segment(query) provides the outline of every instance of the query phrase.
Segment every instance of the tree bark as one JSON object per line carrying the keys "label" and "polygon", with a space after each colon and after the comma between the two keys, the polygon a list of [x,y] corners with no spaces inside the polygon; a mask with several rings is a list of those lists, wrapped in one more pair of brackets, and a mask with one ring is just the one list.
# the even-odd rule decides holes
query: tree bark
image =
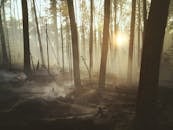
{"label": "tree bark", "polygon": [[74,9],[73,0],[67,0],[68,8],[69,15],[70,19],[71,32],[72,40],[72,45],[73,61],[73,65],[74,83],[76,87],[80,87],[81,85],[80,75],[79,62],[79,55],[78,42],[78,38],[77,27],[75,18]]}
{"label": "tree bark", "polygon": [[22,2],[22,8],[23,24],[23,31],[24,47],[24,71],[27,75],[28,74],[31,72],[30,55],[30,51],[29,36],[29,31],[28,16],[28,9],[27,0],[21,0]]}
{"label": "tree bark", "polygon": [[128,66],[128,81],[131,82],[132,82],[132,75],[133,69],[132,71],[133,67],[133,55],[134,41],[134,37],[135,25],[135,21],[136,7],[136,0],[132,0],[132,9],[131,18],[130,33],[129,49]]}
{"label": "tree bark", "polygon": [[168,12],[169,4],[170,0],[152,0],[151,3],[150,11],[146,27],[144,41],[143,46],[142,61],[141,65],[140,78],[138,92],[136,110],[136,120],[135,129],[138,130],[157,130],[158,128],[158,124],[157,115],[159,114],[157,108],[158,91],[159,73],[161,54],[163,47],[163,43],[166,25],[167,23]]}
{"label": "tree bark", "polygon": [[100,70],[99,79],[99,88],[103,88],[105,87],[105,83],[106,67],[107,62],[108,46],[109,33],[109,29],[110,13],[110,0],[105,0],[104,3],[104,22],[103,37],[103,41],[102,45],[101,58]]}

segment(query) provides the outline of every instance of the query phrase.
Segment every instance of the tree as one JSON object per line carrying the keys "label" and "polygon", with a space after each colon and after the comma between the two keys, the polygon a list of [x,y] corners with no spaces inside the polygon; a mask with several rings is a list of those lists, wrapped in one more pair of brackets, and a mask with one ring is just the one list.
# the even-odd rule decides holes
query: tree
{"label": "tree", "polygon": [[108,50],[108,45],[109,33],[109,29],[110,13],[110,0],[105,0],[104,3],[104,21],[103,36],[103,40],[101,54],[101,62],[100,67],[99,82],[99,86],[100,88],[104,88],[105,87],[105,83],[106,67],[107,58]]}
{"label": "tree", "polygon": [[143,45],[143,49],[142,56],[139,86],[138,91],[137,101],[136,114],[136,122],[135,129],[138,130],[157,130],[157,122],[158,124],[157,117],[158,113],[157,112],[157,105],[158,91],[159,71],[161,54],[163,46],[163,42],[164,38],[166,23],[167,25],[168,9],[170,0],[152,0],[151,3],[149,15],[146,27]]}
{"label": "tree", "polygon": [[79,62],[79,55],[78,42],[78,38],[77,27],[75,19],[74,9],[73,0],[67,0],[68,9],[70,20],[71,31],[72,41],[72,45],[73,61],[73,65],[74,83],[76,87],[80,87],[81,85],[80,75]]}
{"label": "tree", "polygon": [[22,8],[23,24],[23,31],[24,47],[24,71],[27,75],[28,74],[31,72],[30,57],[30,51],[29,36],[29,32],[28,17],[28,11],[27,0],[21,0],[22,2]]}
{"label": "tree", "polygon": [[138,0],[138,53],[137,62],[139,66],[140,64],[141,50],[140,51],[141,45],[141,8],[140,10],[141,6],[141,0]]}
{"label": "tree", "polygon": [[130,33],[129,49],[129,53],[128,64],[128,79],[131,83],[132,79],[132,74],[133,70],[132,72],[133,67],[132,69],[133,65],[132,67],[133,63],[133,54],[134,40],[134,35],[135,25],[135,21],[136,7],[136,0],[132,0],[132,9],[131,18]]}
{"label": "tree", "polygon": [[147,7],[146,0],[143,0],[143,18],[144,28],[145,28],[147,20]]}
{"label": "tree", "polygon": [[91,76],[93,64],[93,0],[91,0],[90,3],[90,34],[89,47],[90,63],[90,75],[89,76],[91,80]]}
{"label": "tree", "polygon": [[4,24],[3,29],[5,37],[5,42],[7,45],[7,49],[8,51],[7,50],[8,54],[8,63],[10,67],[11,65],[11,54],[9,42],[9,35],[7,26],[7,22],[5,12],[6,14],[5,10],[5,6],[4,5],[6,1],[4,1],[6,0],[2,1],[2,5],[3,15],[3,20],[4,18],[3,22]]}
{"label": "tree", "polygon": [[[64,74],[64,45],[63,32],[63,28],[62,21],[63,23],[62,16],[60,14],[60,27],[61,37],[61,41],[62,49],[61,47],[62,57],[62,71]],[[60,12],[62,15],[62,11],[60,7]]]}
{"label": "tree", "polygon": [[45,67],[45,62],[43,52],[43,47],[42,46],[40,33],[39,28],[38,22],[36,9],[35,4],[35,0],[33,0],[33,6],[35,18],[36,25],[36,29],[37,31],[39,44],[40,50],[41,62],[43,67]]}
{"label": "tree", "polygon": [[2,24],[1,9],[1,4],[3,6],[4,5],[3,2],[5,1],[1,1],[0,10],[0,37],[2,48],[2,60],[3,68],[8,69],[9,63],[9,61],[7,51],[5,38],[4,29]]}

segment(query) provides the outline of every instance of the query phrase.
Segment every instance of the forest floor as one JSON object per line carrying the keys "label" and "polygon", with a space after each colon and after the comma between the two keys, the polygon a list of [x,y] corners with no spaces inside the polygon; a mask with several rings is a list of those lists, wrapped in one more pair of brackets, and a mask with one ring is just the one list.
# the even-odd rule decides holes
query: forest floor
{"label": "forest floor", "polygon": [[[28,79],[22,74],[15,74],[9,73],[11,80],[5,80],[0,75],[0,130],[9,130],[13,129],[21,130],[25,129],[32,130],[98,130],[128,130],[132,127],[135,114],[136,91],[136,87],[122,86],[116,86],[113,84],[107,84],[107,86],[104,90],[97,89],[97,84],[96,80],[91,81],[87,80],[82,80],[82,88],[75,88],[71,79],[68,73],[61,74],[55,75],[51,75],[39,72]],[[160,100],[159,104],[161,112],[160,113],[160,130],[173,130],[173,93],[173,88],[167,87],[161,87],[160,96]]]}

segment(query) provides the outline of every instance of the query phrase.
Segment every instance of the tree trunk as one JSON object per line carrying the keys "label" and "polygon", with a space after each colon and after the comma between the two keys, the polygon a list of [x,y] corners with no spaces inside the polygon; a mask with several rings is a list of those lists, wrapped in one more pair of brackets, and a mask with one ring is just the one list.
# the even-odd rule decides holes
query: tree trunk
{"label": "tree trunk", "polygon": [[138,67],[140,64],[141,54],[141,49],[140,51],[141,45],[141,8],[140,10],[141,6],[140,1],[142,0],[138,0],[138,46],[137,59],[137,63]]}
{"label": "tree trunk", "polygon": [[89,76],[91,80],[91,76],[93,65],[93,0],[91,0],[90,3],[90,34],[89,47],[90,63],[90,75]]}
{"label": "tree trunk", "polygon": [[73,0],[67,0],[68,8],[69,15],[70,19],[71,32],[72,40],[72,45],[73,61],[73,65],[74,79],[74,83],[76,87],[80,87],[81,85],[80,75],[79,62],[79,55],[78,42],[78,38],[77,27],[75,19],[74,9]]}
{"label": "tree trunk", "polygon": [[133,67],[133,55],[134,41],[134,37],[135,25],[135,21],[136,7],[136,0],[132,0],[132,9],[131,18],[130,33],[129,49],[128,66],[128,81],[131,82],[132,80],[132,79],[133,73],[132,75],[133,69],[132,71]]}
{"label": "tree trunk", "polygon": [[23,24],[23,31],[24,47],[24,71],[27,75],[28,74],[31,72],[30,57],[30,51],[29,36],[29,31],[28,16],[28,9],[27,0],[22,0],[22,8]]}
{"label": "tree trunk", "polygon": [[34,16],[35,15],[36,28],[38,36],[39,45],[40,49],[40,54],[41,58],[42,66],[45,67],[45,64],[43,52],[43,47],[42,46],[40,33],[39,28],[37,16],[35,4],[35,0],[33,0]]}
{"label": "tree trunk", "polygon": [[61,14],[62,16],[62,10],[60,8],[60,15],[61,13],[60,18],[60,24],[61,38],[61,46],[62,44],[61,48],[61,52],[62,56],[61,54],[62,58],[62,71],[64,74],[64,45],[63,32],[62,18]]}
{"label": "tree trunk", "polygon": [[136,115],[136,130],[156,130],[158,129],[158,125],[157,116],[159,113],[157,113],[157,106],[158,92],[159,72],[160,62],[162,49],[163,47],[163,43],[166,25],[167,23],[168,12],[169,4],[170,0],[152,0],[151,3],[150,11],[149,16],[146,27],[144,41],[142,56],[141,70],[140,75],[139,87],[138,92],[137,102]]}
{"label": "tree trunk", "polygon": [[117,27],[117,23],[116,25],[117,19],[116,15],[117,17],[117,0],[114,0],[114,14],[115,12],[114,19],[114,32],[116,35]]}
{"label": "tree trunk", "polygon": [[147,20],[147,9],[146,0],[143,0],[143,18],[144,28],[145,28]]}
{"label": "tree trunk", "polygon": [[47,22],[46,25],[46,36],[47,50],[47,62],[48,74],[50,72],[50,68],[49,57],[49,42],[48,33]]}
{"label": "tree trunk", "polygon": [[8,52],[8,55],[9,67],[11,66],[11,52],[9,42],[9,32],[8,31],[6,19],[5,12],[4,1],[2,5],[3,11],[3,15],[4,21],[3,19],[4,23],[4,29],[5,27],[4,31],[5,39],[7,46],[8,50],[7,48]]}
{"label": "tree trunk", "polygon": [[58,28],[57,21],[57,0],[50,0],[51,4],[51,7],[50,7],[53,18],[52,21],[53,19],[53,23],[54,29],[53,27],[54,35],[54,41],[55,39],[54,45],[56,45],[57,49],[57,63],[59,63],[59,57],[58,53],[59,49],[58,44],[58,30],[57,26]]}
{"label": "tree trunk", "polygon": [[103,41],[102,45],[101,58],[100,70],[99,81],[99,88],[103,88],[105,87],[105,83],[106,67],[107,59],[108,49],[108,45],[109,33],[109,29],[110,13],[110,0],[105,0],[104,3],[104,22],[103,37]]}

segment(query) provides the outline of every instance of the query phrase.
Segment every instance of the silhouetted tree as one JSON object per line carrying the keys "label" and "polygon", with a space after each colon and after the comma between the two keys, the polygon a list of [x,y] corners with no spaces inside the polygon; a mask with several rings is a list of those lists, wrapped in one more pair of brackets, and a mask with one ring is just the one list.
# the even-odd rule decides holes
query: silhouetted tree
{"label": "silhouetted tree", "polygon": [[73,0],[67,0],[68,8],[69,15],[70,19],[71,32],[72,40],[72,45],[73,61],[73,66],[74,78],[74,82],[76,87],[80,87],[81,85],[80,75],[79,62],[79,55],[78,42],[78,38],[77,27],[75,18],[74,9]]}
{"label": "silhouetted tree", "polygon": [[166,24],[167,24],[168,10],[170,0],[152,0],[148,19],[146,26],[144,39],[143,46],[142,59],[140,77],[138,92],[137,102],[136,115],[136,130],[157,130],[157,122],[157,114],[158,116],[157,109],[158,90],[159,72],[160,62],[162,50]]}
{"label": "silhouetted tree", "polygon": [[99,86],[100,88],[104,88],[105,87],[105,83],[106,69],[107,60],[108,46],[109,33],[109,29],[110,13],[110,0],[105,0],[104,3],[104,21],[103,36],[103,41],[102,45],[101,58],[100,70],[99,79]]}
{"label": "silhouetted tree", "polygon": [[24,47],[24,71],[27,75],[28,74],[31,72],[30,57],[30,51],[29,36],[29,32],[28,17],[28,9],[27,0],[21,0],[22,2],[22,8],[23,24],[23,31]]}
{"label": "silhouetted tree", "polygon": [[93,65],[93,0],[90,0],[90,34],[89,47],[90,63],[90,73],[89,77],[91,78],[91,76]]}

